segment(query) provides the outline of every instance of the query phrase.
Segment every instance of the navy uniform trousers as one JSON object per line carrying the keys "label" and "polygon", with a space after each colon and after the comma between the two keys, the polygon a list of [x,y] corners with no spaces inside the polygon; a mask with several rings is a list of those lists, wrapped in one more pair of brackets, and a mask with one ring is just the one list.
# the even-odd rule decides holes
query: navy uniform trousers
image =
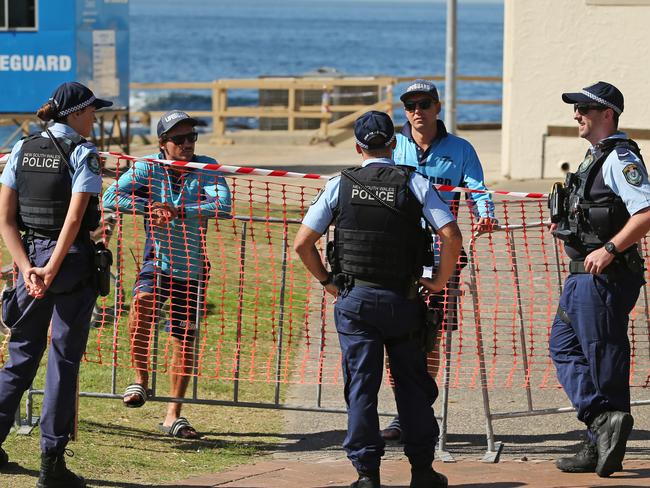
{"label": "navy uniform trousers", "polygon": [[550,355],[557,369],[557,377],[578,413],[578,419],[589,425],[594,418],[606,411],[630,411],[630,389],[629,385],[630,363],[630,346],[627,334],[629,315],[635,304],[644,281],[641,274],[628,273],[624,278],[612,279],[606,275],[572,274],[566,279],[559,306],[566,314],[558,313],[553,322],[550,338]]}
{"label": "navy uniform trousers", "polygon": [[353,287],[342,292],[335,303],[335,321],[342,353],[342,366],[345,385],[344,392],[348,413],[348,431],[343,445],[349,459],[358,471],[378,470],[385,443],[381,437],[377,409],[377,398],[384,368],[384,341],[390,362],[391,374],[394,380],[397,407],[403,432],[404,451],[413,466],[431,466],[439,431],[432,407],[438,393],[437,386],[426,369],[426,357],[419,339],[403,339],[407,333],[420,329],[423,325],[423,307],[420,299],[408,300],[402,295],[390,290],[365,287]]}
{"label": "navy uniform trousers", "polygon": [[[75,412],[75,393],[80,362],[86,346],[89,330],[90,319],[97,296],[96,288],[90,281],[92,274],[92,243],[73,243],[75,252],[69,252],[44,298],[36,300],[28,296],[20,273],[18,278],[15,295],[7,302],[3,303],[3,320],[13,329],[8,347],[9,359],[0,371],[0,444],[4,441],[12,425],[20,399],[34,379],[47,344],[48,329],[51,321],[51,344],[49,350],[44,397],[40,422],[42,452],[49,454],[60,454],[67,445],[72,428]],[[56,241],[48,239],[27,240],[26,248],[31,262],[37,266],[44,266],[52,254]]]}

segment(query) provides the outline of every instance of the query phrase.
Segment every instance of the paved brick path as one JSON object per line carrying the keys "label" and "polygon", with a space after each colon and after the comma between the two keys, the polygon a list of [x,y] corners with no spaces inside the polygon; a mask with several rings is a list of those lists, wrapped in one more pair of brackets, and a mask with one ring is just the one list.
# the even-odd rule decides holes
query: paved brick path
{"label": "paved brick path", "polygon": [[[546,461],[533,462],[507,461],[496,464],[487,464],[476,461],[463,461],[456,463],[436,464],[436,469],[447,475],[450,480],[450,487],[459,488],[514,488],[518,487],[535,488],[570,488],[580,488],[608,486],[623,488],[650,487],[650,461],[630,461],[625,463],[626,470],[606,479],[599,478],[594,474],[566,474],[558,471],[552,462]],[[243,466],[217,474],[190,479],[170,486],[183,487],[265,488],[345,488],[355,477],[354,470],[347,461],[302,462],[283,460],[262,460],[257,463]],[[407,461],[388,460],[382,466],[382,486],[408,488],[410,474]]]}

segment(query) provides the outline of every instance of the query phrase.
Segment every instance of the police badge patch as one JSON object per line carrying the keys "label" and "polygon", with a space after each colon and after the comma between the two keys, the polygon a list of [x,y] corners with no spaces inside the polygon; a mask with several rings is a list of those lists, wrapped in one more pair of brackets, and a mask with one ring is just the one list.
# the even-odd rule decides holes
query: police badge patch
{"label": "police badge patch", "polygon": [[91,172],[97,175],[99,175],[100,171],[100,166],[99,155],[96,153],[90,153],[86,160],[86,163]]}
{"label": "police badge patch", "polygon": [[624,167],[623,171],[626,181],[630,184],[634,186],[640,186],[642,182],[643,178],[643,174],[642,173],[636,164],[629,164]]}

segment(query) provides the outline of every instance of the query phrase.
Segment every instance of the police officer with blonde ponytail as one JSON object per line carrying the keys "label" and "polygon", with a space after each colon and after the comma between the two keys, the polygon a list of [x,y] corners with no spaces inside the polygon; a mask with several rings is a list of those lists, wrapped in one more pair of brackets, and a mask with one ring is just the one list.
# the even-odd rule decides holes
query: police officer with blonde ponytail
{"label": "police officer with blonde ponytail", "polygon": [[[98,154],[94,145],[83,138],[91,135],[96,110],[110,106],[112,102],[96,98],[90,89],[80,83],[68,82],[59,86],[37,113],[39,118],[53,124],[41,134],[27,137],[15,145],[0,179],[0,234],[19,271],[16,287],[2,294],[2,320],[12,331],[8,348],[9,359],[0,371],[0,444],[6,439],[23,393],[31,385],[46,347],[51,322],[51,346],[49,352],[44,396],[40,420],[41,434],[41,467],[37,488],[77,488],[86,486],[83,479],[67,469],[63,454],[72,431],[75,412],[75,393],[80,362],[87,343],[91,313],[98,294],[95,282],[93,259],[94,249],[88,233],[99,225],[98,195],[102,186]],[[8,456],[0,446],[0,471],[8,464]]]}

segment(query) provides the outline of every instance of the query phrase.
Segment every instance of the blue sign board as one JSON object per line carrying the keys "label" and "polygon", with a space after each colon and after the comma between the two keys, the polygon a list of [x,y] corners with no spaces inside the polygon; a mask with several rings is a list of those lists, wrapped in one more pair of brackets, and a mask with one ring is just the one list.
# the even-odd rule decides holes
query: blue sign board
{"label": "blue sign board", "polygon": [[128,0],[12,0],[27,3],[31,9],[26,21],[24,17],[12,24],[11,16],[0,24],[0,85],[2,92],[0,99],[0,113],[34,113],[47,99],[57,85],[66,81],[79,81],[87,85],[100,97],[112,100],[116,108],[129,106],[129,51]]}

